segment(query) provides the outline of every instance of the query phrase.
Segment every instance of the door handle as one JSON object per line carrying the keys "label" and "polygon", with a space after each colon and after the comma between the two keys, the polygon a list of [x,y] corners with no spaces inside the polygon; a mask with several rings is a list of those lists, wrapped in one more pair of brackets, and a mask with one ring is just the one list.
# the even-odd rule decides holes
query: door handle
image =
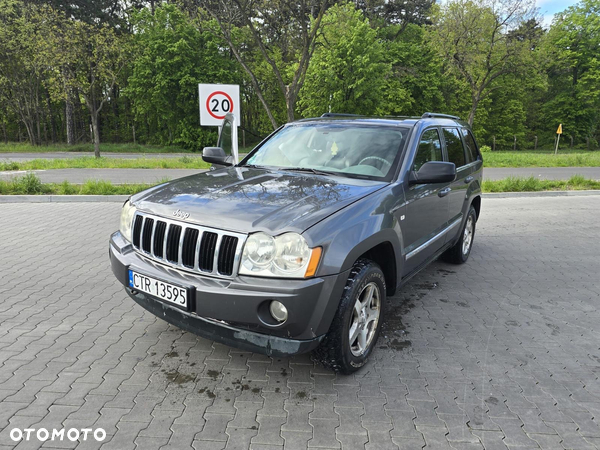
{"label": "door handle", "polygon": [[474,179],[474,177],[470,175],[465,178],[465,184],[467,184],[473,181]]}
{"label": "door handle", "polygon": [[451,192],[451,188],[449,187],[447,187],[438,192],[438,196],[441,197],[443,197],[447,195]]}

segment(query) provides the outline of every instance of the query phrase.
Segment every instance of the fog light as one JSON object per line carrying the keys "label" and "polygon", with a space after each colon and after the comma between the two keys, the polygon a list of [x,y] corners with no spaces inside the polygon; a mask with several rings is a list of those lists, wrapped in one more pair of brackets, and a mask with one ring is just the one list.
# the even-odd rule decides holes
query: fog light
{"label": "fog light", "polygon": [[270,312],[274,319],[281,323],[285,322],[288,317],[288,313],[287,309],[281,302],[277,301],[272,301],[270,304]]}

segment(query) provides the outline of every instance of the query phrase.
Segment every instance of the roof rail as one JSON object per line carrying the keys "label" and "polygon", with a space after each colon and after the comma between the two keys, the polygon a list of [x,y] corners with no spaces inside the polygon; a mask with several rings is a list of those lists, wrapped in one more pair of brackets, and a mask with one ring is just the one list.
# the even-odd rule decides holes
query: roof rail
{"label": "roof rail", "polygon": [[423,118],[446,118],[450,119],[461,120],[460,117],[451,115],[438,113],[430,112],[426,112],[420,117]]}
{"label": "roof rail", "polygon": [[332,113],[328,112],[321,115],[321,117],[364,117],[364,116],[356,114],[342,113]]}

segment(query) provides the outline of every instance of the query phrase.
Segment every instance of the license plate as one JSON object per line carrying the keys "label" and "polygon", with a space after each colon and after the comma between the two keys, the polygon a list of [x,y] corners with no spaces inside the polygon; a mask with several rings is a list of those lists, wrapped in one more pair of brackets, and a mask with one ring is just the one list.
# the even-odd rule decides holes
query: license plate
{"label": "license plate", "polygon": [[129,286],[134,289],[148,294],[158,298],[164,301],[186,309],[188,308],[188,289],[168,283],[136,272],[132,270],[129,270]]}

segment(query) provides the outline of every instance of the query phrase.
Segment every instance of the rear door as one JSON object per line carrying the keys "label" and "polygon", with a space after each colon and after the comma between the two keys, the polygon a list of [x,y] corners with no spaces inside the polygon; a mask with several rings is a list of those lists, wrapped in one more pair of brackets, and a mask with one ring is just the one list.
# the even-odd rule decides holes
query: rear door
{"label": "rear door", "polygon": [[[468,186],[471,180],[470,175],[470,167],[467,163],[465,155],[465,151],[458,127],[443,127],[442,130],[444,139],[446,155],[448,161],[454,163],[456,167],[456,179],[450,186],[451,190],[448,196],[449,224],[453,224],[458,225],[464,213],[464,208],[467,198]],[[460,227],[456,226],[456,229],[448,231],[448,239],[453,239],[456,235],[457,231]]]}
{"label": "rear door", "polygon": [[[406,207],[404,217],[400,217],[406,262],[404,267],[403,276],[408,274],[418,267],[437,251],[443,243],[444,231],[448,218],[448,198],[446,194],[448,183],[439,183],[437,184],[418,184],[409,186],[405,189]],[[444,161],[439,127],[425,129],[421,134],[416,152],[410,167],[410,171],[417,171],[425,162],[434,161]]]}

